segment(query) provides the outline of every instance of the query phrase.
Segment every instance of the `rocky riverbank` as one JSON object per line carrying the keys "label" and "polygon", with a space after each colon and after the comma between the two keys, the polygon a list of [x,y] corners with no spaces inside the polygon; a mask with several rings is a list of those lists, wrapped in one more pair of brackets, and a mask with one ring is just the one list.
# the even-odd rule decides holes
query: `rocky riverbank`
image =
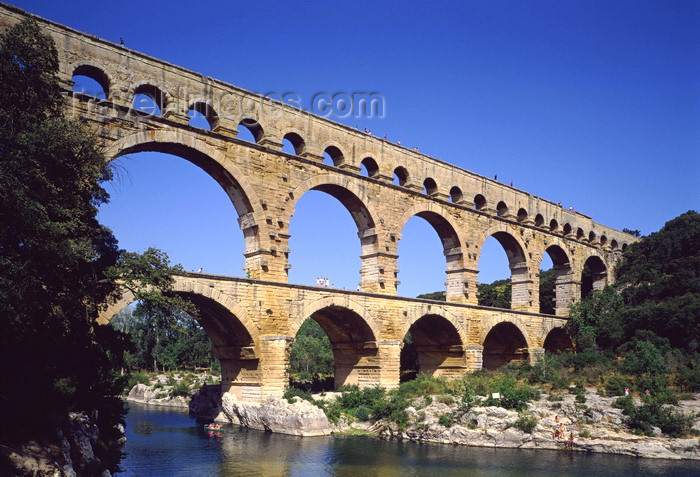
{"label": "rocky riverbank", "polygon": [[[566,450],[569,438],[573,435],[573,452],[595,452],[653,458],[680,459],[700,459],[700,440],[697,436],[690,438],[672,438],[663,436],[660,429],[655,429],[655,437],[638,436],[626,427],[622,410],[611,406],[616,398],[599,396],[595,389],[586,389],[586,404],[576,402],[573,395],[565,395],[561,401],[552,402],[546,394],[539,400],[528,404],[526,413],[521,413],[494,406],[474,406],[467,411],[462,411],[457,403],[450,403],[450,396],[434,396],[414,400],[414,405],[408,408],[409,426],[402,430],[394,423],[341,422],[335,430],[340,431],[355,429],[378,435],[382,438],[470,446]],[[677,410],[695,416],[694,429],[700,430],[700,395],[695,395],[693,399],[680,402]],[[561,439],[554,436],[554,432],[563,426]]]}
{"label": "rocky riverbank", "polygon": [[[415,399],[407,410],[409,417],[408,426],[401,430],[396,423],[384,421],[377,422],[341,420],[332,426],[321,409],[297,397],[292,404],[281,398],[271,397],[264,403],[238,403],[232,395],[221,394],[218,386],[205,386],[195,392],[192,399],[156,397],[157,393],[146,385],[136,385],[129,395],[129,400],[159,405],[187,408],[203,419],[235,424],[268,431],[304,436],[327,435],[331,433],[357,432],[389,439],[472,446],[566,450],[566,443],[573,434],[573,452],[594,452],[656,458],[700,460],[700,440],[697,436],[690,438],[671,438],[663,435],[660,429],[654,429],[655,437],[638,436],[625,425],[625,417],[620,409],[613,407],[614,397],[603,397],[593,388],[586,389],[584,402],[577,401],[572,394],[559,395],[556,400],[544,393],[539,400],[527,404],[526,412],[520,413],[495,406],[482,406],[477,402],[467,411],[453,396],[427,396]],[[700,432],[700,393],[687,400],[679,402],[677,409],[685,414],[694,416],[694,429]],[[336,392],[315,397],[321,399],[335,399]],[[563,425],[563,436],[555,439],[554,432]]]}
{"label": "rocky riverbank", "polygon": [[33,440],[17,446],[0,445],[0,475],[29,476],[41,477],[48,476],[74,477],[84,475],[90,475],[102,477],[110,477],[111,473],[107,470],[99,471],[102,466],[101,460],[95,456],[95,448],[99,434],[99,430],[89,417],[79,413],[70,413],[66,423],[57,429],[57,436],[55,440],[49,441],[43,441]]}

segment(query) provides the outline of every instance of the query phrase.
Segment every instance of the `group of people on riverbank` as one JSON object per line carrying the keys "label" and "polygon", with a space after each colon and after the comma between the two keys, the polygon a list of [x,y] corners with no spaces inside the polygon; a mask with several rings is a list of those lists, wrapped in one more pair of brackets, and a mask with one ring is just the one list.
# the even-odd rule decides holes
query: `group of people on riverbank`
{"label": "group of people on riverbank", "polygon": [[[559,416],[555,416],[555,423],[560,424],[554,428],[556,429],[553,432],[553,439],[558,440],[562,440],[566,439],[566,429],[563,423],[560,421]],[[565,448],[569,448],[569,449],[573,450],[574,444],[574,434],[570,433],[568,440],[565,441]]]}

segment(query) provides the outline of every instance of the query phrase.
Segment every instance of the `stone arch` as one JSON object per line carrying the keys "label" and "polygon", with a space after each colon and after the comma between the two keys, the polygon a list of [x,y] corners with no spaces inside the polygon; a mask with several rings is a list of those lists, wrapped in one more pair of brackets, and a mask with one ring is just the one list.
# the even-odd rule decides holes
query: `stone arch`
{"label": "stone arch", "polygon": [[464,346],[466,342],[465,338],[460,331],[460,326],[456,322],[436,313],[429,313],[421,316],[404,325],[405,333],[410,333],[413,340],[413,346],[416,352],[418,361],[418,372],[435,376],[447,375],[451,377],[456,373],[463,374],[466,370],[465,365]]}
{"label": "stone arch", "polygon": [[219,119],[218,115],[210,103],[203,101],[195,101],[189,106],[188,111],[194,111],[202,115],[206,120],[209,125],[209,129],[213,130],[217,127],[219,123]]}
{"label": "stone arch", "polygon": [[528,218],[528,213],[526,209],[522,208],[520,208],[517,213],[517,218],[518,222],[523,222],[527,220]]}
{"label": "stone arch", "polygon": [[423,185],[424,193],[429,196],[433,196],[437,195],[438,191],[438,187],[436,182],[433,178],[429,177],[424,180]]}
{"label": "stone arch", "polygon": [[578,294],[576,289],[577,283],[573,278],[571,259],[567,250],[562,243],[555,243],[548,246],[544,252],[548,254],[552,262],[555,276],[555,288],[554,292],[555,296],[555,314],[559,316],[566,316],[568,313],[568,306],[573,303]]}
{"label": "stone arch", "polygon": [[362,188],[358,187],[354,182],[349,182],[346,178],[331,174],[322,174],[311,178],[300,184],[294,189],[292,193],[294,201],[292,205],[295,207],[297,202],[304,194],[310,190],[316,190],[325,192],[339,200],[352,216],[358,228],[358,232],[362,232],[374,228],[376,223],[374,219],[376,213],[370,205],[369,207],[370,199]]}
{"label": "stone arch", "polygon": [[293,318],[289,328],[290,336],[295,336],[303,322],[308,318],[314,319],[321,327],[329,338],[334,357],[335,375],[335,386],[350,385],[374,385],[376,381],[368,382],[363,379],[363,370],[368,369],[376,370],[377,366],[373,363],[378,353],[378,327],[372,318],[368,319],[369,313],[357,304],[348,299],[339,297],[324,297],[306,306],[302,312]]}
{"label": "stone arch", "polygon": [[484,210],[487,206],[487,202],[485,198],[482,194],[476,194],[474,198],[474,208],[477,210]]}
{"label": "stone arch", "polygon": [[534,221],[535,226],[538,227],[542,227],[544,223],[544,218],[540,213],[536,214]]}
{"label": "stone arch", "polygon": [[369,156],[367,156],[361,161],[361,165],[365,167],[368,177],[376,177],[379,173],[379,167],[375,159]]}
{"label": "stone arch", "polygon": [[399,186],[407,186],[410,177],[407,169],[403,166],[399,166],[394,169],[393,174]]}
{"label": "stone arch", "polygon": [[237,127],[243,126],[245,128],[251,133],[254,139],[255,143],[260,143],[265,136],[265,132],[262,126],[255,117],[251,116],[246,116],[241,119],[237,125]]}
{"label": "stone arch", "polygon": [[245,176],[223,153],[200,140],[197,135],[181,130],[169,131],[155,130],[137,132],[116,141],[110,145],[106,152],[107,157],[114,159],[121,156],[133,153],[149,151],[165,153],[175,155],[191,162],[201,168],[217,181],[226,192],[240,217],[254,212],[253,203],[259,203],[259,198]]}
{"label": "stone arch", "polygon": [[462,241],[458,232],[459,226],[453,222],[451,216],[438,205],[431,203],[416,204],[406,211],[402,217],[394,224],[403,230],[410,219],[414,216],[424,219],[435,230],[442,245],[446,261],[446,301],[460,300],[464,293],[464,281],[462,275],[464,268],[464,256],[461,245]]}
{"label": "stone arch", "polygon": [[[172,293],[188,298],[197,307],[198,311],[196,318],[205,329],[216,346],[220,348],[233,346],[244,347],[256,346],[259,341],[259,332],[258,328],[248,315],[246,311],[237,304],[233,298],[217,290],[190,277],[182,276],[175,276]],[[119,312],[135,301],[133,293],[125,291],[119,300],[108,304],[109,306],[101,312],[97,320],[98,324],[107,324]],[[214,311],[218,314],[226,315],[223,320],[202,316],[202,312]]]}
{"label": "stone arch", "polygon": [[296,131],[290,131],[285,134],[282,138],[284,140],[288,140],[291,144],[293,148],[296,155],[301,156],[306,150],[306,143],[300,134]]}
{"label": "stone arch", "polygon": [[453,186],[450,190],[449,193],[451,202],[455,203],[459,203],[462,202],[463,198],[463,194],[461,189],[457,186]]}
{"label": "stone arch", "polygon": [[519,234],[508,225],[502,222],[495,222],[478,238],[479,248],[478,256],[476,259],[478,264],[484,244],[489,237],[495,238],[503,248],[506,254],[511,272],[511,288],[512,292],[511,301],[511,309],[522,309],[526,310],[530,309],[530,291],[528,287],[530,282],[530,266],[525,253],[526,247]]}
{"label": "stone arch", "polygon": [[498,216],[502,216],[505,217],[509,215],[509,209],[507,205],[504,201],[499,201],[496,208],[496,212]]}
{"label": "stone arch", "polygon": [[[130,105],[137,115],[138,114],[148,116],[163,116],[167,110],[170,104],[174,103],[172,97],[164,90],[147,80],[145,80],[132,84],[130,91]],[[159,115],[155,111],[151,114],[141,111],[134,107],[134,101],[137,95],[142,94],[149,96],[152,99],[159,110]]]}
{"label": "stone arch", "polygon": [[113,83],[111,76],[107,71],[100,67],[86,62],[84,62],[76,66],[75,66],[72,73],[72,77],[77,76],[85,76],[97,82],[102,88],[104,94],[107,99],[111,99],[110,89]]}
{"label": "stone arch", "polygon": [[584,298],[593,291],[603,289],[607,283],[607,267],[603,259],[597,255],[591,255],[586,260],[581,271],[581,298]]}
{"label": "stone arch", "polygon": [[505,320],[507,321],[501,321],[488,328],[481,341],[483,348],[483,369],[495,369],[514,360],[529,360],[529,340],[525,328],[515,321]]}
{"label": "stone arch", "polygon": [[299,329],[305,320],[320,310],[327,309],[344,309],[352,313],[356,317],[361,319],[369,330],[364,330],[362,335],[370,341],[376,341],[380,335],[380,328],[374,317],[370,311],[347,296],[327,296],[318,299],[308,304],[304,309],[291,319],[289,326],[289,335],[294,336],[298,333]]}
{"label": "stone arch", "polygon": [[344,154],[342,152],[336,145],[330,144],[324,148],[323,152],[328,154],[334,166],[338,167],[344,164],[345,160]]}
{"label": "stone arch", "polygon": [[[375,260],[376,252],[380,247],[378,235],[375,226],[377,213],[374,209],[366,192],[353,181],[348,181],[346,177],[333,174],[322,174],[311,178],[302,183],[293,190],[292,195],[294,200],[291,212],[293,214],[299,200],[309,189],[324,192],[337,199],[350,214],[357,228],[357,234],[359,238],[361,247],[361,269],[362,289],[366,291],[375,290],[377,286],[382,288],[386,285],[375,280],[379,280],[376,271],[378,266]],[[374,281],[370,283],[365,277],[374,277]]]}
{"label": "stone arch", "polygon": [[554,353],[569,350],[574,348],[573,343],[569,335],[563,326],[557,326],[548,331],[544,340],[543,347],[546,352]]}

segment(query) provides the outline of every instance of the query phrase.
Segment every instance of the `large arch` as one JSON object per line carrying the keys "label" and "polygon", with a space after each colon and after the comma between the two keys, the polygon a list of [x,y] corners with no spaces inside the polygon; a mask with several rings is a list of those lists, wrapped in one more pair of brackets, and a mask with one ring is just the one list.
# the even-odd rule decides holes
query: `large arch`
{"label": "large arch", "polygon": [[555,276],[555,281],[554,294],[555,298],[554,311],[557,316],[564,316],[568,315],[568,306],[573,303],[578,294],[576,288],[579,284],[573,278],[571,260],[566,249],[562,244],[556,243],[548,246],[545,251],[549,256],[552,262]]}
{"label": "large arch", "polygon": [[544,341],[543,347],[546,352],[554,353],[573,349],[573,343],[569,335],[563,327],[554,327],[548,332]]}
{"label": "large arch", "polygon": [[329,338],[334,357],[335,373],[335,386],[350,385],[369,385],[376,384],[370,371],[370,379],[366,378],[366,370],[374,370],[378,369],[375,361],[378,351],[377,343],[379,331],[373,320],[365,318],[371,316],[362,307],[349,300],[344,300],[337,297],[325,297],[310,304],[291,321],[289,328],[289,336],[295,336],[304,321],[308,318],[314,319],[321,327]]}
{"label": "large arch", "polygon": [[[419,204],[403,212],[403,216],[394,224],[403,231],[410,219],[415,216],[425,220],[437,234],[442,246],[442,252],[445,257],[445,270],[447,287],[445,291],[447,301],[461,301],[464,291],[463,287],[464,282],[462,274],[465,268],[464,263],[464,258],[461,246],[462,241],[459,234],[460,227],[453,223],[449,215],[439,208],[433,208],[432,204]],[[399,255],[398,260],[402,260]]]}
{"label": "large arch", "polygon": [[445,375],[451,377],[464,374],[466,370],[464,350],[465,341],[454,321],[435,313],[429,313],[411,322],[406,332],[411,334],[418,361],[418,372],[435,376]]}
{"label": "large arch", "polygon": [[509,268],[511,271],[511,309],[518,310],[530,310],[532,306],[531,286],[532,282],[530,275],[529,264],[525,252],[526,247],[519,235],[515,231],[510,229],[507,225],[500,223],[486,230],[479,239],[479,259],[485,242],[490,237],[494,237],[503,248],[507,256]]}
{"label": "large arch", "polygon": [[207,172],[227,193],[239,216],[243,216],[254,212],[252,203],[259,203],[259,199],[252,186],[241,171],[224,155],[218,150],[201,141],[197,135],[180,129],[173,131],[141,131],[124,137],[111,144],[106,151],[107,157],[114,159],[131,153],[144,152],[158,152],[175,155],[191,162]]}
{"label": "large arch", "polygon": [[529,360],[529,346],[525,335],[522,331],[515,323],[509,321],[505,321],[497,324],[490,328],[483,341],[483,369],[495,369],[508,363],[515,360]]}
{"label": "large arch", "polygon": [[351,216],[357,229],[357,233],[360,243],[361,271],[362,289],[368,291],[372,290],[377,291],[378,284],[367,281],[365,277],[373,277],[376,281],[378,276],[375,272],[379,267],[377,252],[379,245],[375,223],[376,212],[372,206],[370,198],[361,187],[354,183],[349,181],[345,177],[333,174],[322,174],[313,177],[298,185],[291,193],[293,200],[291,214],[293,215],[299,201],[304,194],[312,190],[326,193],[338,200]]}
{"label": "large arch", "polygon": [[[222,376],[222,391],[232,392],[240,399],[243,394],[243,388],[250,386],[260,386],[259,371],[260,353],[259,329],[244,310],[232,298],[209,286],[203,285],[190,277],[176,276],[173,286],[172,293],[190,300],[197,309],[191,314],[201,325],[213,343],[215,356],[220,361]],[[126,291],[118,302],[113,303],[99,315],[98,323],[107,324],[117,312],[134,302],[134,295]]]}
{"label": "large arch", "polygon": [[602,258],[596,255],[592,255],[587,258],[584,264],[581,274],[581,298],[584,298],[593,291],[603,289],[607,283],[607,268]]}

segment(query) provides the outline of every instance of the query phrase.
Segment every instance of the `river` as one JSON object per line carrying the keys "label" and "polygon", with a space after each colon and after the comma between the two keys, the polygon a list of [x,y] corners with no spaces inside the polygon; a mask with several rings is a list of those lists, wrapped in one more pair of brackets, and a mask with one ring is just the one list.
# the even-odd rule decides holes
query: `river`
{"label": "river", "polygon": [[159,407],[131,404],[126,421],[126,454],[117,477],[198,476],[267,476],[354,476],[369,477],[410,476],[536,476],[540,477],[587,476],[700,476],[700,462],[633,458],[629,457],[562,451],[499,449],[404,442],[388,442],[369,437],[296,437],[226,426],[223,432],[212,434],[204,430],[202,425],[185,412]]}

